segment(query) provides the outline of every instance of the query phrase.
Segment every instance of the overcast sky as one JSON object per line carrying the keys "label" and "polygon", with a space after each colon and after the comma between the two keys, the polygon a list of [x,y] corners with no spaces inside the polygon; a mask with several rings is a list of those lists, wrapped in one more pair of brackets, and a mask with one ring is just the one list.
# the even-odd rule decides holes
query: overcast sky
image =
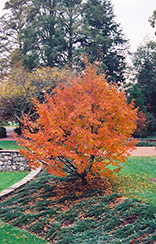
{"label": "overcast sky", "polygon": [[129,40],[130,40],[131,48],[132,51],[136,51],[137,46],[138,46],[142,43],[144,38],[148,35],[151,39],[156,41],[156,37],[154,34],[156,30],[156,27],[154,30],[151,26],[148,20],[150,16],[152,16],[153,11],[156,10],[156,0],[112,0],[112,2],[114,6],[114,12],[116,16],[118,22],[120,23],[124,33]]}
{"label": "overcast sky", "polygon": [[[123,30],[123,32],[130,41],[131,51],[136,51],[137,46],[139,46],[145,37],[148,36],[152,39],[156,41],[156,37],[154,34],[155,30],[151,27],[149,22],[148,21],[149,17],[151,16],[153,12],[156,8],[156,0],[112,0],[112,4],[114,5],[114,13],[116,16],[116,20],[120,23]],[[1,11],[4,6],[4,4],[7,0],[0,0],[0,14],[2,14]]]}

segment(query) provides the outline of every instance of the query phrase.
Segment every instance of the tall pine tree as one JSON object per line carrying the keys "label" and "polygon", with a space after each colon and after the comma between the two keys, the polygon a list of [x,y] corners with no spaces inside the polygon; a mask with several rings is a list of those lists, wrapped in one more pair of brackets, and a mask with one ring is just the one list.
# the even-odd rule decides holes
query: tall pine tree
{"label": "tall pine tree", "polygon": [[63,61],[63,57],[62,50],[64,50],[64,45],[65,45],[63,28],[60,24],[59,11],[59,5],[57,0],[31,0],[31,7],[27,17],[26,27],[23,33],[23,52],[26,57],[24,63],[31,69],[39,64],[46,66],[52,66],[52,67],[60,65]]}
{"label": "tall pine tree", "polygon": [[125,54],[124,52],[126,48],[126,40],[125,40],[119,25],[115,21],[115,17],[113,13],[113,8],[111,2],[108,0],[89,0],[84,4],[83,19],[83,31],[85,38],[85,49],[88,54],[90,62],[97,60],[101,63],[101,68],[106,74],[109,81],[118,83],[123,81],[124,79],[123,73],[125,68]]}
{"label": "tall pine tree", "polygon": [[62,0],[61,5],[61,11],[60,18],[61,24],[64,30],[64,38],[66,45],[64,51],[64,58],[65,64],[69,66],[71,68],[79,63],[80,59],[81,52],[80,51],[82,47],[80,42],[81,38],[82,18],[82,0]]}

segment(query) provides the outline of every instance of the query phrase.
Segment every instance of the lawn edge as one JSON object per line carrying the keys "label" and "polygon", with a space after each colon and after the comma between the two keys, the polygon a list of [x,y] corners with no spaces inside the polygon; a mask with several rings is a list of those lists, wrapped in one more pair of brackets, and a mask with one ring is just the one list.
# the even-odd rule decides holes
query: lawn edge
{"label": "lawn edge", "polygon": [[6,189],[1,191],[0,194],[0,198],[5,196],[11,193],[28,182],[34,178],[35,176],[39,174],[42,168],[42,166],[41,166],[35,170],[31,170],[31,171],[28,175],[18,182],[14,184]]}

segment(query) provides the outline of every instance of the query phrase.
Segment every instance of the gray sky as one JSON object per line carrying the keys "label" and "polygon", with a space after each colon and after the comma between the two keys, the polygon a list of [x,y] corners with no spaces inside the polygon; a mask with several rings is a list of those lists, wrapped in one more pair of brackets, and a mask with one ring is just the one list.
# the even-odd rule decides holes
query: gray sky
{"label": "gray sky", "polygon": [[112,0],[112,2],[114,6],[114,12],[116,16],[117,21],[120,23],[123,30],[123,32],[130,41],[131,49],[132,51],[136,51],[136,48],[143,42],[144,38],[150,37],[148,38],[156,41],[156,35],[155,37],[154,33],[156,30],[151,27],[149,22],[148,20],[150,16],[152,16],[153,11],[156,9],[156,0]]}
{"label": "gray sky", "polygon": [[4,3],[7,1],[5,0],[0,0],[0,12],[4,6]]}
{"label": "gray sky", "polygon": [[[151,16],[153,12],[156,8],[156,0],[111,0],[113,5],[114,5],[114,12],[116,16],[116,20],[120,23],[123,30],[123,32],[126,36],[126,38],[130,40],[131,51],[136,51],[137,46],[139,46],[145,37],[150,36],[148,37],[156,41],[156,36],[154,35],[155,30],[151,27],[149,22],[148,21],[149,17]],[[5,1],[7,0],[0,0],[0,15],[2,14],[1,11],[4,6]]]}

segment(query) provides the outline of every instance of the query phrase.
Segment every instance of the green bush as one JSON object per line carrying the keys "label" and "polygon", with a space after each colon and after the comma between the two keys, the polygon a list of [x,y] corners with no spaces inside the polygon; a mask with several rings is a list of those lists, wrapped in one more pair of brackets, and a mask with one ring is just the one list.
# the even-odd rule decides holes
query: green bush
{"label": "green bush", "polygon": [[14,131],[16,133],[19,135],[23,134],[22,133],[21,128],[19,127],[17,128],[15,128]]}
{"label": "green bush", "polygon": [[145,132],[145,136],[148,136],[153,135],[156,130],[156,119],[155,121],[154,115],[148,112],[146,113],[147,127],[147,128]]}
{"label": "green bush", "polygon": [[4,127],[0,127],[0,138],[4,138],[7,137],[7,133],[5,128]]}
{"label": "green bush", "polygon": [[151,142],[147,141],[148,142],[141,142],[141,141],[137,143],[137,146],[142,147],[148,147],[155,146],[156,144],[155,142]]}

